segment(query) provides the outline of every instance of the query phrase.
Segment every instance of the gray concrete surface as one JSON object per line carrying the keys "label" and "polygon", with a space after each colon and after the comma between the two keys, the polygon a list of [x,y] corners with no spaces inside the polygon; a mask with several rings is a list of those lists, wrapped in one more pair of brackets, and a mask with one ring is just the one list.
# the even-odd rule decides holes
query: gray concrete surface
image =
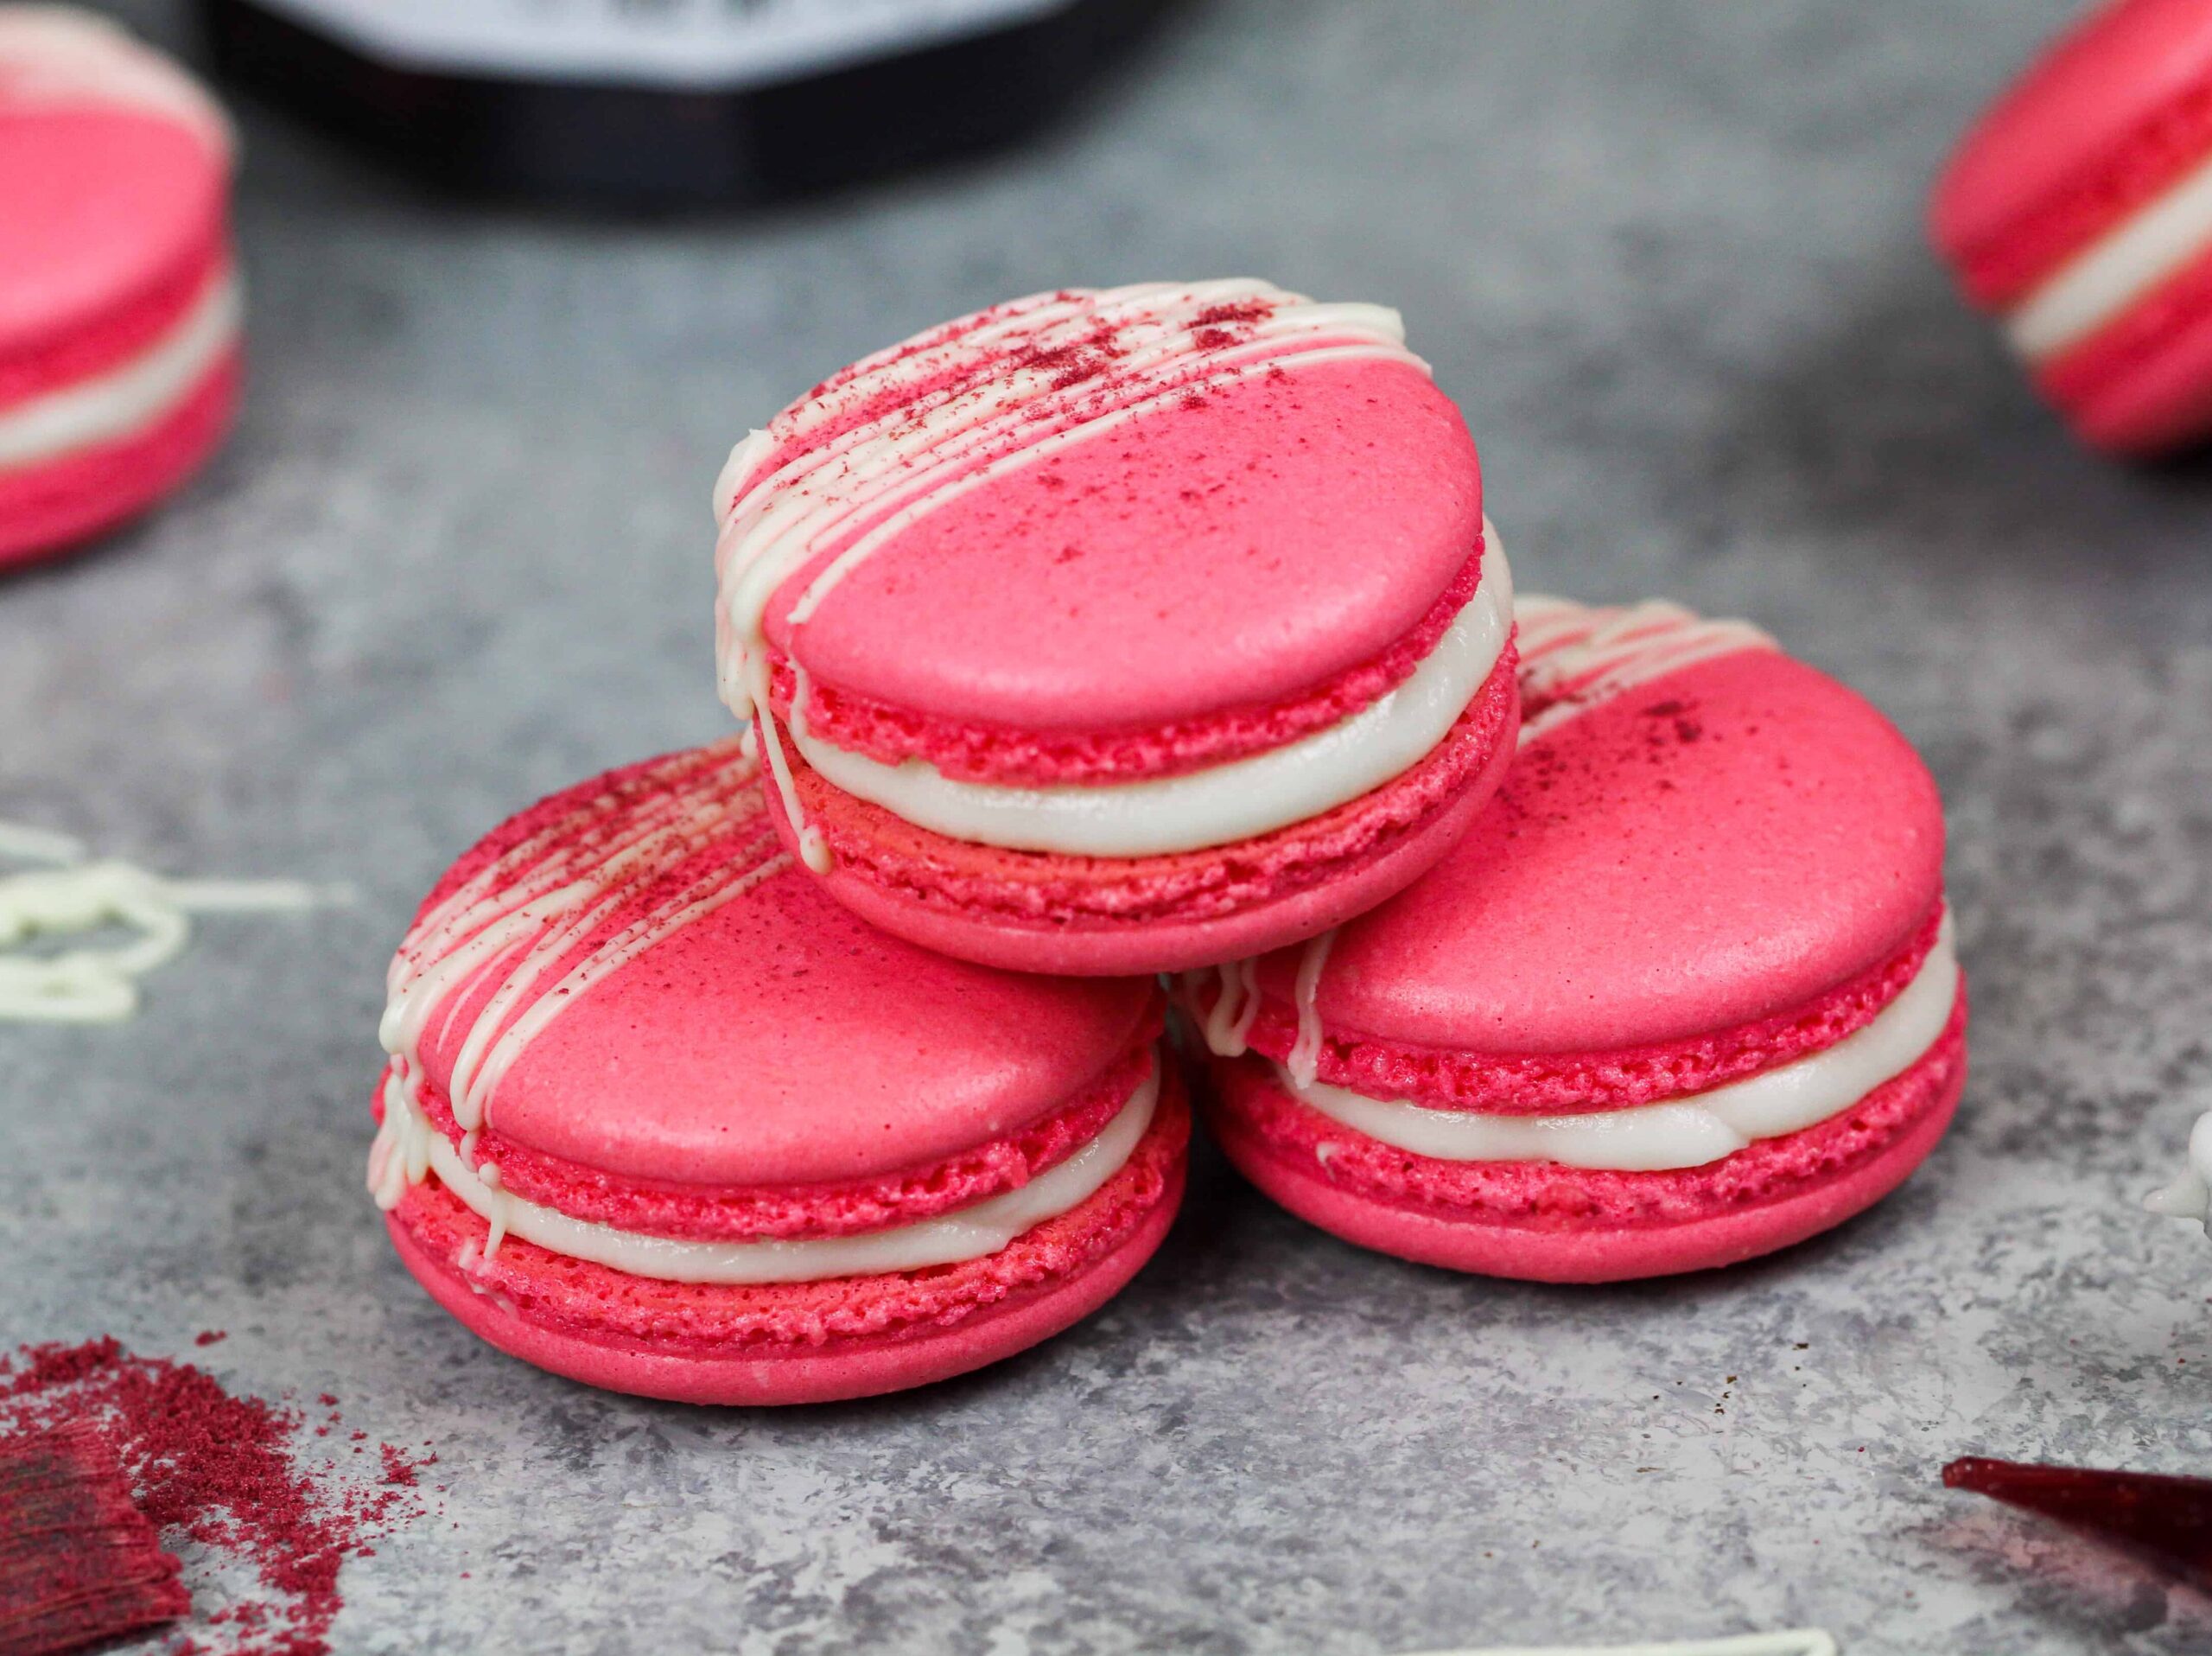
{"label": "gray concrete surface", "polygon": [[[2212,1606],[1936,1482],[1962,1451],[2212,1472],[2212,1248],[2136,1210],[2212,1097],[2212,469],[2117,470],[2072,449],[1930,263],[1919,227],[1923,189],[1953,133],[2064,9],[2056,1],[1217,2],[1046,143],[1027,152],[762,216],[636,226],[475,208],[401,183],[252,111],[239,220],[252,284],[253,398],[236,443],[186,498],[90,558],[0,585],[0,817],[44,822],[176,872],[279,872],[356,882],[358,906],[298,920],[213,920],[128,1027],[0,1029],[0,1331],[13,1341],[113,1331],[143,1351],[228,1328],[208,1358],[240,1388],[338,1392],[355,1424],[438,1445],[447,1511],[347,1570],[349,1650],[1386,1653],[1464,1642],[1600,1640],[1824,1624],[1857,1656],[1925,1652],[2177,1653],[2212,1640]],[[1951,803],[1953,889],[1974,990],[1974,1074],[1960,1128],[1919,1178],[1867,1219],[1770,1262],[1700,1280],[1586,1292],[1467,1281],[1354,1252],[1270,1210],[1207,1157],[1166,1253],[1106,1315],[1023,1360],[918,1396],[780,1416],[705,1413],[588,1393],[499,1357],[439,1314],[393,1261],[359,1187],[383,965],[414,900],[454,852],[507,811],[587,772],[722,729],[710,683],[708,486],[732,438],[830,367],[944,315],[1041,285],[1237,271],[1397,305],[1471,423],[1523,585],[1745,613],[1874,697],[1926,750]]]}

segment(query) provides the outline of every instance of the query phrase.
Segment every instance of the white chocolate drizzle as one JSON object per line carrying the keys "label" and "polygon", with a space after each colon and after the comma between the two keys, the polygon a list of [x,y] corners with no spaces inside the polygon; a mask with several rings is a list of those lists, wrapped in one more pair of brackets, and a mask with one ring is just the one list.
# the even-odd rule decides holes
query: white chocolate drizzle
{"label": "white chocolate drizzle", "polygon": [[1744,620],[1708,620],[1669,601],[1649,600],[1623,608],[1593,608],[1547,595],[1522,594],[1516,602],[1520,685],[1525,710],[1519,740],[1523,747],[1567,721],[1637,686],[1703,661],[1745,650],[1778,648],[1769,635]]}
{"label": "white chocolate drizzle", "polygon": [[[1249,1049],[1249,1035],[1265,1000],[1257,978],[1258,959],[1249,958],[1181,973],[1178,981],[1182,1004],[1190,1011],[1209,1052],[1227,1059],[1243,1055]],[[1302,944],[1294,989],[1298,1031],[1285,1065],[1301,1087],[1312,1086],[1317,1078],[1323,1030],[1316,1003],[1321,975],[1338,930],[1332,927]],[[1198,990],[1210,977],[1216,984],[1215,998],[1202,1017],[1197,1016]]]}
{"label": "white chocolate drizzle", "polygon": [[[92,858],[81,844],[66,836],[18,825],[0,822],[0,859],[45,865],[0,874],[0,1022],[112,1022],[129,1017],[141,1004],[137,979],[179,956],[188,946],[195,914],[295,910],[350,897],[341,888],[320,888],[296,882],[168,879],[124,860]],[[33,948],[53,939],[97,933],[118,926],[136,933],[124,940],[42,952]]]}
{"label": "white chocolate drizzle", "polygon": [[[1160,283],[1033,296],[956,322],[863,360],[736,444],[715,486],[718,659],[722,697],[741,720],[760,722],[768,768],[810,868],[827,869],[829,853],[818,831],[805,821],[769,707],[770,671],[764,624],[770,604],[785,583],[831,552],[789,612],[797,628],[851,570],[927,514],[1013,470],[1197,393],[1294,362],[1380,357],[1427,369],[1405,347],[1398,315],[1377,305],[1318,303],[1255,280],[1236,279],[1184,285]],[[804,711],[808,682],[794,659],[794,711]]]}
{"label": "white chocolate drizzle", "polygon": [[[688,926],[790,866],[766,817],[755,764],[734,738],[707,749],[670,755],[581,800],[490,861],[418,919],[392,962],[379,1035],[397,1085],[387,1088],[385,1114],[369,1158],[368,1185],[380,1206],[390,1208],[429,1169],[435,1134],[421,1109],[422,1046],[441,1010],[440,1037],[454,1035],[454,1021],[489,973],[498,981],[459,1035],[446,1092],[472,1159],[497,1086],[546,1028],[594,987]],[[652,897],[616,929],[592,939],[645,890]]]}
{"label": "white chocolate drizzle", "polygon": [[1823,1630],[1807,1628],[1712,1639],[1611,1646],[1489,1647],[1425,1653],[1422,1656],[1838,1656],[1839,1647],[1834,1637]]}
{"label": "white chocolate drizzle", "polygon": [[1317,1077],[1323,1032],[1317,1006],[1318,991],[1322,972],[1338,932],[1332,928],[1308,940],[1302,948],[1294,985],[1298,1030],[1287,1060],[1287,1071],[1304,1086],[1311,1086]]}
{"label": "white chocolate drizzle", "polygon": [[236,150],[234,132],[222,108],[195,79],[167,56],[143,43],[114,22],[76,8],[55,5],[0,5],[0,110],[87,105],[117,106],[165,116],[200,135],[226,163]]}
{"label": "white chocolate drizzle", "polygon": [[1193,1004],[1197,986],[1211,973],[1217,980],[1217,996],[1203,1022],[1201,1032],[1210,1051],[1226,1056],[1239,1056],[1246,1051],[1249,1034],[1263,1001],[1257,984],[1255,959],[1247,959],[1182,973],[1185,1003]]}

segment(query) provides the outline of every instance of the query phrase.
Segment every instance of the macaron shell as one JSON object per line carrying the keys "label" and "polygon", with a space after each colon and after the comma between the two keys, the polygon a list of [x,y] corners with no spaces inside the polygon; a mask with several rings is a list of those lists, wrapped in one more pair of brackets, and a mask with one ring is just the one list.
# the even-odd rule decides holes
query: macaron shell
{"label": "macaron shell", "polygon": [[[2200,0],[2125,0],[2094,11],[2059,41],[1979,120],[1937,186],[1931,226],[1938,245],[1961,266],[1983,303],[2005,303],[2144,197],[2207,146],[2175,129],[2212,137],[2212,8]],[[2037,217],[2056,211],[2059,220],[2038,226]],[[2148,170],[2131,182],[2130,165]]]}
{"label": "macaron shell", "polygon": [[[1076,982],[1021,977],[945,959],[869,929],[821,891],[812,876],[782,863],[736,898],[680,927],[593,986],[544,1028],[490,1092],[484,1119],[506,1139],[611,1175],[701,1185],[785,1185],[858,1178],[929,1164],[1007,1135],[1053,1110],[1124,1057],[1154,1016],[1156,990],[1143,979]],[[433,1016],[422,1054],[427,1080],[443,1089],[474,1015],[505,978],[493,970],[453,995],[454,1015]],[[673,756],[594,779],[505,824],[456,866],[464,870],[531,823],[550,821]],[[758,815],[731,821],[728,836],[760,842],[742,854],[765,865],[774,847]],[[539,979],[549,990],[562,974],[558,966]],[[604,923],[619,932],[626,910]]]}
{"label": "macaron shell", "polygon": [[[811,1337],[798,1331],[786,1341],[652,1339],[598,1331],[539,1312],[455,1263],[454,1236],[482,1238],[483,1223],[435,1187],[419,1188],[385,1222],[403,1263],[445,1310],[499,1349],[556,1373],[610,1391],[697,1404],[777,1406],[872,1396],[935,1382],[1014,1355],[1085,1318],[1122,1290],[1166,1238],[1183,1197],[1189,1117],[1177,1081],[1163,1088],[1162,1107],[1129,1165],[1080,1207],[1024,1234],[1002,1252],[1077,1261],[1061,1265],[994,1256],[1009,1287],[950,1298],[939,1315],[904,1319],[891,1329],[861,1337]],[[626,1278],[604,1268],[561,1261],[570,1299],[576,1283],[598,1288],[618,1306]],[[904,1296],[929,1298],[934,1283],[957,1281],[960,1266],[882,1280]],[[874,1278],[823,1285],[849,1306],[865,1308]],[[748,1290],[703,1290],[741,1314]]]}
{"label": "macaron shell", "polygon": [[[1525,745],[1495,800],[1433,871],[1392,902],[1344,926],[1331,945],[1315,1006],[1330,1035],[1484,1054],[1581,1053],[1672,1042],[1758,1021],[1808,1002],[1898,953],[1924,925],[1941,897],[1943,831],[1940,798],[1923,765],[1892,725],[1853,691],[1777,652],[1756,648],[1725,655],[1656,679],[1569,719]],[[1285,952],[1262,963],[1260,981],[1274,1000],[1289,997],[1299,956]]]}
{"label": "macaron shell", "polygon": [[1135,419],[1106,424],[933,507],[844,576],[799,627],[788,621],[792,602],[853,537],[831,544],[779,589],[767,615],[768,639],[819,682],[936,717],[1049,730],[1109,730],[1272,704],[1301,694],[1382,653],[1427,615],[1480,542],[1482,498],[1477,453],[1457,409],[1416,366],[1398,360],[1294,361],[1287,370],[1251,376]]}
{"label": "macaron shell", "polygon": [[[1756,1197],[1738,1190],[1692,1214],[1662,1223],[1624,1223],[1565,1211],[1544,1224],[1522,1224],[1387,1200],[1361,1188],[1307,1142],[1293,1147],[1258,1128],[1258,1112],[1271,1108],[1304,1111],[1248,1060],[1214,1063],[1215,1094],[1205,1114],[1215,1139],[1243,1174],[1273,1200],[1322,1229],[1354,1244],[1417,1262],[1487,1276],[1564,1283],[1615,1282],[1719,1268],[1789,1246],[1853,1218],[1894,1190],[1934,1150],[1955,1114],[1967,1073],[1962,1005],[1948,1032],[1922,1060],[1838,1119],[1738,1154],[1759,1156],[1771,1189]],[[1484,1170],[1572,1195],[1591,1176],[1555,1164],[1491,1164]],[[1894,1120],[1872,1147],[1829,1172],[1824,1137],[1858,1130],[1867,1116]],[[1641,1181],[1661,1188],[1681,1181],[1676,1175],[1596,1175],[1599,1181]],[[1344,1131],[1314,1116],[1326,1136],[1341,1139]]]}
{"label": "macaron shell", "polygon": [[203,269],[220,239],[228,179],[225,166],[202,135],[168,117],[118,106],[63,106],[8,111],[0,84],[0,364],[36,354],[130,309],[176,273]]}
{"label": "macaron shell", "polygon": [[64,551],[139,514],[196,473],[221,444],[233,423],[244,377],[239,354],[235,350],[220,358],[193,392],[157,423],[127,439],[72,452],[49,462],[0,472],[0,567],[26,564]]}

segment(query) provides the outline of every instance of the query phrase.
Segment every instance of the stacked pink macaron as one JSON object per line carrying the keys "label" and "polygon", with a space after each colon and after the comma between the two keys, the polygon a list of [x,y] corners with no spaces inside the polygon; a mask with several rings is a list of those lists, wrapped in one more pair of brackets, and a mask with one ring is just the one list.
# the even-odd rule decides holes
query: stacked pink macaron
{"label": "stacked pink macaron", "polygon": [[2097,10],[2065,35],[1974,126],[1940,182],[1932,208],[1933,236],[1974,303],[1995,315],[2042,390],[2090,443],[2119,453],[2156,455],[2212,436],[2212,0],[2120,0]]}
{"label": "stacked pink macaron", "polygon": [[183,71],[104,22],[63,8],[0,5],[0,566],[55,552],[135,514],[188,477],[217,446],[232,415],[239,379],[239,296],[226,226],[231,137],[220,110]]}
{"label": "stacked pink macaron", "polygon": [[836,374],[738,445],[716,488],[723,694],[762,742],[781,831],[835,896],[878,926],[944,952],[1022,969],[1091,974],[1173,970],[1308,936],[1383,899],[1444,854],[1510,759],[1514,723],[1510,572],[1484,518],[1478,456],[1460,416],[1406,347],[1396,314],[1371,305],[1320,304],[1255,281],[1040,294],[950,322]]}
{"label": "stacked pink macaron", "polygon": [[597,778],[531,808],[469,851],[429,895],[393,964],[370,1183],[403,1259],[443,1306],[494,1345],[561,1374],[625,1392],[699,1402],[774,1404],[865,1395],[942,1379],[1019,1351],[1089,1313],[1122,1285],[1159,1244],[1180,1199],[1187,1121],[1178,1077],[1160,1064],[1159,991],[1147,981],[1031,978],[952,961],[869,930],[830,901],[777,844],[753,763],[731,741]]}
{"label": "stacked pink macaron", "polygon": [[533,808],[468,854],[430,896],[393,967],[372,1184],[408,1266],[462,1321],[510,1353],[597,1385],[699,1400],[789,1403],[918,1385],[1009,1354],[1094,1309],[1158,1246],[1182,1192],[1186,1120],[1152,973],[1179,970],[1184,1009],[1212,1048],[1206,1109],[1228,1153],[1263,1191],[1341,1236],[1412,1258],[1497,1274],[1589,1281],[1715,1266],[1804,1238],[1860,1210],[1904,1178],[1945,1129],[1963,1080],[1964,999],[1942,899],[1941,805],[1920,761],[1875,710],[1743,624],[1529,599],[1516,609],[1468,432],[1385,311],[1230,282],[1040,294],[948,323],[832,377],[739,444],[716,488],[721,686],[744,735],[600,779]]}
{"label": "stacked pink macaron", "polygon": [[1521,606],[1522,748],[1503,788],[1440,866],[1391,902],[1297,949],[1192,976],[1184,992],[1212,1054],[1217,1135],[1248,1176],[1295,1212],[1348,1239],[1418,1260],[1508,1277],[1594,1282],[1709,1268],[1771,1251],[1834,1226],[1885,1195],[1927,1156],[1949,1121],[1964,1080],[1965,997],[1942,896],[1943,818],[1932,780],[1898,733],[1869,704],[1742,623],[1707,621],[1663,603],[1611,611],[1531,598]]}

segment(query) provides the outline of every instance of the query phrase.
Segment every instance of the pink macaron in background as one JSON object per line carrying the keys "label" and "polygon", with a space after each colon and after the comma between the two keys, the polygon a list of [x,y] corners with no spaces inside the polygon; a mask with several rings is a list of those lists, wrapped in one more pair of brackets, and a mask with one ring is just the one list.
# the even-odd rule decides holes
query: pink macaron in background
{"label": "pink macaron in background", "polygon": [[1522,744],[1504,787],[1444,862],[1395,900],[1307,945],[1185,978],[1185,1001],[1211,1050],[1210,1121],[1233,1161],[1265,1192],[1317,1225],[1357,1243],[1419,1261],[1505,1277],[1571,1282],[1612,1281],[1719,1266],[1784,1246],[1839,1223],[1881,1198],[1927,1156],[1951,1118],[1965,1076],[1965,997],[1942,894],[1942,812],[1932,779],[1896,729],[1854,692],[1787,656],[1745,623],[1702,621],[1669,604],[1606,610],[1535,598],[1520,606]]}
{"label": "pink macaron in background", "polygon": [[1150,973],[1259,952],[1317,933],[1382,901],[1434,863],[1465,829],[1510,759],[1516,720],[1509,570],[1483,514],[1480,468],[1464,422],[1379,306],[1319,303],[1252,280],[1039,294],[947,323],[835,375],[738,445],[715,490],[722,691],[761,747],[778,831],[834,897],[876,926],[948,954],[1024,970],[1082,974]]}
{"label": "pink macaron in background", "polygon": [[232,416],[239,385],[239,296],[227,229],[231,137],[220,109],[183,70],[106,22],[63,7],[0,5],[0,567],[62,551],[136,514],[188,478],[219,445]]}
{"label": "pink macaron in background", "polygon": [[2043,392],[2089,443],[2118,454],[2155,456],[2212,436],[2212,0],[2120,0],[2096,10],[2064,35],[1979,120],[1942,176],[1931,208],[1932,235],[1972,301],[1995,316]]}
{"label": "pink macaron in background", "polygon": [[1181,1196],[1189,1120],[1178,1077],[1157,1050],[1162,997],[1149,980],[1037,978],[953,961],[873,931],[830,900],[780,847],[752,761],[734,739],[596,778],[524,812],[469,851],[430,894],[393,964],[369,1184],[404,1262],[442,1306],[499,1348],[563,1375],[618,1391],[694,1402],[783,1404],[876,1394],[940,1379],[1013,1354],[1084,1317],[1123,1286],[1163,1239]]}

